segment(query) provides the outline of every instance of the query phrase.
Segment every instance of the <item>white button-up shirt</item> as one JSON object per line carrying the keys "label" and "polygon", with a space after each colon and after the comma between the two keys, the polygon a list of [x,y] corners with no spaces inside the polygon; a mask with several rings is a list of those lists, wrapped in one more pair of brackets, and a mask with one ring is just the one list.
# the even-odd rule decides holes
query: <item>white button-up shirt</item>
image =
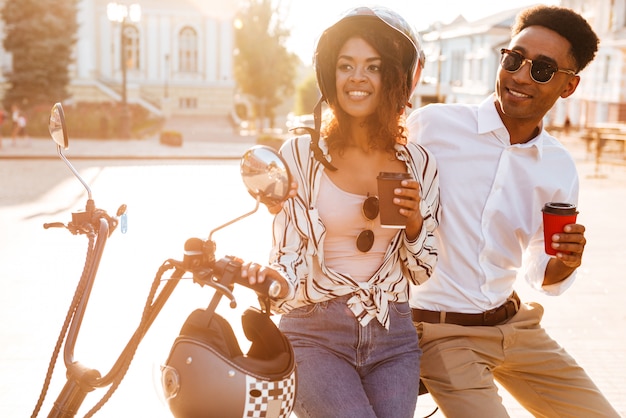
{"label": "white button-up shirt", "polygon": [[541,209],[546,202],[562,202],[577,203],[579,183],[575,163],[566,149],[544,130],[535,138],[525,144],[511,144],[509,134],[498,114],[492,96],[479,105],[430,105],[413,112],[407,122],[411,139],[425,146],[435,157],[439,171],[442,215],[440,227],[434,232],[438,239],[439,261],[430,280],[419,286],[411,286],[411,307],[439,311],[474,313],[486,311],[502,304],[511,295],[517,275],[523,276],[532,287],[548,294],[560,294],[572,284],[575,274],[555,285],[542,286],[545,269],[550,257],[544,253],[542,214]]}

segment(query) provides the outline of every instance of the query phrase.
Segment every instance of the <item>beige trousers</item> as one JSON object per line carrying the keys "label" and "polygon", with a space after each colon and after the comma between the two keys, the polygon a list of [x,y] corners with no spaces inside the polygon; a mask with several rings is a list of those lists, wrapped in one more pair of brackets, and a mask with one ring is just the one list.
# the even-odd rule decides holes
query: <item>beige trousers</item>
{"label": "beige trousers", "polygon": [[535,303],[522,304],[519,312],[505,324],[494,326],[462,326],[447,324],[416,323],[423,355],[421,361],[421,378],[444,415],[449,418],[485,417],[494,418],[508,416],[494,382],[494,378],[515,397],[521,405],[537,417],[620,417],[586,373],[560,345],[549,337],[540,324],[544,307]]}

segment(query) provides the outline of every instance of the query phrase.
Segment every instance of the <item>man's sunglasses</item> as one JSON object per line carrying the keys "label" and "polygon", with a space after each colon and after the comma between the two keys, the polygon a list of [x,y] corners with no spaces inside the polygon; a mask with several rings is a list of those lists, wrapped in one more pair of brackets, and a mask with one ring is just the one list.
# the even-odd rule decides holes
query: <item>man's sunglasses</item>
{"label": "man's sunglasses", "polygon": [[[364,216],[369,220],[374,220],[378,216],[379,210],[379,200],[377,196],[370,196],[365,199],[363,204],[362,211]],[[356,245],[359,251],[364,252],[368,252],[372,247],[374,243],[374,232],[370,229],[365,229],[357,236]]]}
{"label": "man's sunglasses", "polygon": [[526,62],[530,63],[530,74],[532,79],[536,82],[542,84],[548,83],[553,77],[555,73],[560,72],[572,75],[576,75],[576,71],[560,69],[548,61],[542,60],[530,60],[518,52],[503,48],[500,50],[501,54],[501,58],[500,63],[502,68],[509,73],[516,73]]}

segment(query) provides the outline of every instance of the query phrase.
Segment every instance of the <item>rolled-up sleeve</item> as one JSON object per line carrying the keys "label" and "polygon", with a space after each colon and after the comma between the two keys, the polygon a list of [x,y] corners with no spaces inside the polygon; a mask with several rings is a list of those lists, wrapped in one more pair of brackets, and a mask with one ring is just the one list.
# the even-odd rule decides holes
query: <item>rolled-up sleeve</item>
{"label": "rolled-up sleeve", "polygon": [[400,250],[400,256],[407,270],[409,280],[414,284],[421,284],[430,278],[438,259],[438,253],[437,242],[434,233],[439,224],[441,212],[439,189],[439,180],[436,162],[430,151],[419,145],[410,142],[408,151],[412,154],[413,170],[421,185],[421,192],[420,211],[423,218],[422,228],[418,236],[413,240],[408,240],[405,235],[405,244]]}

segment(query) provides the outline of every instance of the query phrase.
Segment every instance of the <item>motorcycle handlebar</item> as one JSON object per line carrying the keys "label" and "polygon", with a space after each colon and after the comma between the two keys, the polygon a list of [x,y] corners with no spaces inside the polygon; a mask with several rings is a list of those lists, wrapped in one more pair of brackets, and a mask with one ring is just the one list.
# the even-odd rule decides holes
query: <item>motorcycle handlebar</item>
{"label": "motorcycle handlebar", "polygon": [[232,274],[232,280],[239,285],[246,287],[254,291],[261,296],[270,297],[268,298],[276,299],[281,292],[282,286],[280,282],[272,279],[267,279],[262,283],[250,284],[247,279],[241,277],[242,262],[235,257],[227,256],[215,262],[214,270],[217,277],[222,277],[226,274]]}
{"label": "motorcycle handlebar", "polygon": [[60,222],[54,222],[50,223],[44,223],[43,227],[45,228],[43,229],[56,228],[64,228],[66,227],[64,223]]}
{"label": "motorcycle handlebar", "polygon": [[257,293],[261,295],[266,296],[272,299],[276,299],[281,292],[282,286],[278,281],[270,279],[266,279],[263,283],[259,283],[252,285],[245,279],[239,277],[236,281],[237,284],[247,287],[253,290]]}

